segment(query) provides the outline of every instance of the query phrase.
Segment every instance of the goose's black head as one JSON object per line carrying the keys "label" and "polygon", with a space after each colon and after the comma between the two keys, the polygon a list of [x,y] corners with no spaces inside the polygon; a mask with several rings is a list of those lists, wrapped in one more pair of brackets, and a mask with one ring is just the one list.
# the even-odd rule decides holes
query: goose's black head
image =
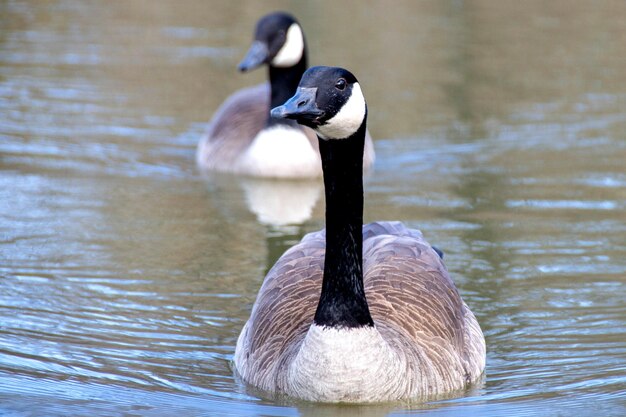
{"label": "goose's black head", "polygon": [[295,18],[288,13],[280,12],[275,12],[262,17],[257,24],[255,34],[255,38],[248,52],[238,67],[240,71],[245,72],[256,68],[264,64],[281,68],[293,67],[305,58],[305,42],[303,33],[299,24]]}
{"label": "goose's black head", "polygon": [[315,130],[319,137],[325,140],[334,139],[344,139],[353,135],[365,123],[367,114],[367,106],[359,84],[355,76],[344,68],[319,66],[308,69],[303,75],[295,95],[281,106],[272,109],[271,117],[294,119],[299,123],[310,127]]}

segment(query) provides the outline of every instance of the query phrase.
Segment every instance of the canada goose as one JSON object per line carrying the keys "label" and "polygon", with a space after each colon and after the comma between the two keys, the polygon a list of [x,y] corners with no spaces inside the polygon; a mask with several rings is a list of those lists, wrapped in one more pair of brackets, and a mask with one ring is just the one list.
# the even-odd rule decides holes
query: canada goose
{"label": "canada goose", "polygon": [[[201,169],[264,177],[285,178],[314,178],[322,175],[316,135],[308,128],[300,126],[293,120],[270,118],[270,109],[282,104],[295,93],[299,81],[307,66],[306,42],[301,27],[295,18],[287,13],[277,12],[262,17],[257,23],[254,42],[239,66],[240,71],[246,72],[267,63],[269,70],[269,82],[240,90],[229,97],[216,112],[198,146],[196,154],[197,164]],[[366,169],[372,165],[374,160],[373,144],[368,134],[364,165]]]}
{"label": "canada goose", "polygon": [[269,392],[279,392],[305,400],[328,402],[375,402],[397,400],[422,399],[460,389],[480,377],[485,367],[485,341],[477,320],[461,298],[440,257],[423,238],[419,231],[407,228],[401,222],[379,222],[362,225],[363,203],[362,159],[367,115],[367,108],[359,83],[351,73],[342,68],[314,67],[305,72],[294,97],[271,112],[274,117],[293,119],[314,129],[318,136],[323,168],[326,199],[326,229],[306,235],[298,244],[286,251],[267,274],[247,322],[238,338],[234,359],[235,368],[246,382]]}

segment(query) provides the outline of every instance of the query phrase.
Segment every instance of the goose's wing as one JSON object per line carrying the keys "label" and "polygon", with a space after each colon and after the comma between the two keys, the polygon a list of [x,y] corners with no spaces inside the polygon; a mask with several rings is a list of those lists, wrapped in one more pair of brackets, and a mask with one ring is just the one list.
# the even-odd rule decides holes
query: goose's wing
{"label": "goose's wing", "polygon": [[244,379],[256,386],[268,390],[275,386],[275,376],[283,364],[304,337],[313,319],[321,291],[325,245],[324,231],[307,234],[301,242],[288,250],[276,263],[268,273],[258,294],[250,318],[243,329],[238,341],[235,356],[235,362],[237,369]]}
{"label": "goose's wing", "polygon": [[268,83],[263,83],[256,86],[246,88],[239,90],[226,99],[214,115],[204,135],[199,143],[196,155],[196,159],[199,167],[211,170],[227,171],[227,172],[236,170],[236,160],[250,145],[256,136],[264,128],[269,112],[270,87]]}
{"label": "goose's wing", "polygon": [[380,314],[382,320],[394,322],[412,335],[425,334],[431,337],[440,337],[456,344],[463,340],[463,302],[441,259],[437,253],[423,238],[419,231],[407,228],[401,222],[380,222],[368,224],[364,228],[364,286],[371,293],[366,293],[372,314]]}
{"label": "goose's wing", "polygon": [[470,379],[477,377],[484,366],[484,339],[476,320],[461,298],[439,255],[423,238],[419,231],[407,228],[401,222],[380,222],[364,225],[364,286],[372,318],[383,335],[387,335],[396,342],[405,345],[397,347],[407,352],[412,351],[425,361],[445,380],[454,371]]}

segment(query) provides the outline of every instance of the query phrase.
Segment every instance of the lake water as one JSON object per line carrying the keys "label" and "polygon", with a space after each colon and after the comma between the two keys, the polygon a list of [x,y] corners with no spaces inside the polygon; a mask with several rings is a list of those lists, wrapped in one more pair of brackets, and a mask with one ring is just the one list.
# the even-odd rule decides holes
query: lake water
{"label": "lake water", "polygon": [[[0,4],[0,416],[338,416],[430,415],[435,416],[549,416],[626,416],[626,1],[355,1],[337,4],[333,1],[285,2],[174,0],[5,1]],[[308,232],[323,227],[323,200],[320,182],[288,183],[202,176],[194,167],[195,145],[213,111],[232,91],[264,80],[265,70],[239,75],[234,68],[249,46],[257,17],[278,8],[291,10],[301,21],[309,42],[311,64],[344,65],[359,77],[370,106],[370,127],[378,155],[375,171],[366,181],[365,220],[397,219],[422,230],[429,241],[446,251],[446,263],[464,298],[482,324],[488,347],[485,381],[454,398],[423,404],[389,404],[374,406],[328,406],[264,398],[234,378],[230,365],[237,339],[265,273],[282,252]]]}

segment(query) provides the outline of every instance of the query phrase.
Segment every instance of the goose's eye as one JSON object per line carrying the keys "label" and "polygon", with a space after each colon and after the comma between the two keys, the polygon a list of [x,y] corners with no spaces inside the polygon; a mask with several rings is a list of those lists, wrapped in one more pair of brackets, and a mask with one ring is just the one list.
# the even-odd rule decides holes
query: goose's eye
{"label": "goose's eye", "polygon": [[339,90],[344,90],[347,84],[345,79],[341,78],[336,82],[335,87]]}

